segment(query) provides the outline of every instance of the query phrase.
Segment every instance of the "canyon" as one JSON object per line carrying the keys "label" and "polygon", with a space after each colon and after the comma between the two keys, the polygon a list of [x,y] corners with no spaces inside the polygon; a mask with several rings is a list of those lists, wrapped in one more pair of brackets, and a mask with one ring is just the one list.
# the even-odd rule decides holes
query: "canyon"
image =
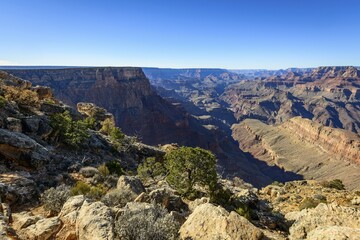
{"label": "canyon", "polygon": [[[180,145],[199,146],[212,150],[219,158],[219,171],[225,176],[238,176],[258,186],[274,181],[286,181],[303,178],[325,180],[339,178],[351,189],[359,187],[359,152],[358,135],[360,127],[360,85],[359,70],[354,67],[321,67],[313,69],[290,69],[278,71],[240,71],[220,69],[105,68],[16,69],[5,70],[16,76],[30,81],[34,84],[48,86],[54,89],[54,95],[71,106],[75,106],[79,102],[93,102],[114,114],[117,124],[127,134],[139,136],[144,142],[153,145],[169,143],[176,143]],[[349,178],[345,174],[348,170],[351,174]],[[333,171],[328,171],[336,166],[340,166]]]}

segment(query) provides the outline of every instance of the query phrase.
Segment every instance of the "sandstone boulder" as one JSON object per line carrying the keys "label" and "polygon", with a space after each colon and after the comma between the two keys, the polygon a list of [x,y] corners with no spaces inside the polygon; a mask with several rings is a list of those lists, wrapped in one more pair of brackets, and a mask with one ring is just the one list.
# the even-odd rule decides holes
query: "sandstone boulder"
{"label": "sandstone boulder", "polygon": [[328,227],[323,227],[317,228],[309,233],[307,236],[307,239],[316,240],[330,240],[334,239],[339,240],[354,240],[359,239],[360,235],[360,228],[355,229],[355,228],[344,227],[338,226],[332,226]]}
{"label": "sandstone boulder", "polygon": [[60,216],[59,217],[63,223],[61,230],[57,233],[56,237],[57,239],[66,240],[76,240],[76,223],[79,213],[79,211],[83,204],[86,198],[82,195],[77,195],[79,196],[74,196],[68,199],[63,206],[63,207],[58,216]]}
{"label": "sandstone boulder", "polygon": [[122,175],[118,180],[117,185],[117,189],[126,189],[131,191],[135,194],[138,195],[145,191],[145,189],[142,183],[137,177],[131,176],[126,176]]}
{"label": "sandstone boulder", "polygon": [[[319,235],[325,232],[329,232],[337,230],[333,226],[340,227],[344,227],[353,229],[352,232],[357,232],[360,228],[360,210],[356,208],[345,207],[339,206],[335,204],[328,205],[321,203],[316,208],[312,209],[303,209],[290,229],[290,239],[313,239],[307,236],[313,231],[321,228],[325,228],[319,231],[315,234]],[[343,231],[338,229],[337,229],[339,233]],[[318,239],[324,239],[323,237]]]}
{"label": "sandstone boulder", "polygon": [[198,240],[202,239],[206,240],[217,239],[241,239],[245,240],[252,239],[262,239],[263,233],[246,219],[238,214],[234,212],[229,213],[223,208],[219,206],[217,207],[209,203],[205,203],[196,208],[180,229],[180,235],[182,239],[191,239]]}
{"label": "sandstone boulder", "polygon": [[21,239],[29,239],[46,240],[50,239],[60,230],[62,222],[61,221],[58,217],[51,217],[53,218],[48,218],[42,219],[38,221],[34,224],[27,227],[27,228],[23,229],[19,232],[18,233]]}
{"label": "sandstone boulder", "polygon": [[114,223],[113,217],[110,209],[101,202],[96,202],[92,203],[85,201],[79,212],[76,224],[76,234],[78,239],[87,240],[97,240],[99,239],[110,240],[114,239],[113,225]]}
{"label": "sandstone boulder", "polygon": [[26,228],[31,225],[36,224],[39,220],[43,219],[43,217],[38,215],[34,216],[31,212],[21,212],[19,213],[13,214],[13,217],[14,221],[12,225],[15,230],[18,231],[19,231]]}

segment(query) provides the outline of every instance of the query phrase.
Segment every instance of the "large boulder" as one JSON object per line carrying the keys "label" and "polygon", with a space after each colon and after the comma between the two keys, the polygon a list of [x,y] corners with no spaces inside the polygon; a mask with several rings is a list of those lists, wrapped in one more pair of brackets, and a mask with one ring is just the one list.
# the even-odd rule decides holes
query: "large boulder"
{"label": "large boulder", "polygon": [[136,195],[138,195],[145,191],[145,189],[142,183],[137,177],[131,176],[126,176],[124,175],[119,177],[117,184],[117,189],[124,189],[129,190],[135,194]]}
{"label": "large boulder", "polygon": [[[329,239],[327,238],[319,238],[320,235],[332,232],[336,232],[341,235],[344,231],[343,227],[353,229],[348,233],[353,232],[357,233],[360,229],[360,210],[357,208],[344,207],[334,204],[328,205],[321,203],[316,208],[312,209],[304,209],[297,217],[294,223],[290,229],[290,239],[298,240],[301,239],[312,239],[314,238],[309,238],[311,231],[313,236],[315,235],[318,237],[314,239]],[[338,228],[342,226],[342,229]]]}
{"label": "large boulder", "polygon": [[76,222],[79,214],[79,210],[80,210],[86,198],[82,195],[77,195],[79,196],[74,196],[68,199],[63,206],[58,216],[61,220],[63,223],[61,230],[57,233],[56,238],[56,239],[67,240],[76,240]]}
{"label": "large boulder", "polygon": [[50,239],[55,236],[55,235],[60,229],[62,224],[61,220],[57,217],[51,217],[53,218],[48,218],[42,219],[22,230],[18,232],[19,237],[22,239],[29,239],[46,240]]}
{"label": "large boulder", "polygon": [[0,197],[2,201],[11,205],[18,205],[28,203],[38,199],[39,195],[39,191],[37,185],[28,173],[24,172],[9,172],[7,173],[0,174]]}
{"label": "large boulder", "polygon": [[27,167],[41,168],[47,163],[50,157],[48,150],[31,138],[24,134],[3,129],[0,129],[0,153],[4,159],[9,161],[13,161],[20,165]]}
{"label": "large boulder", "polygon": [[205,203],[197,207],[182,226],[180,229],[180,235],[182,239],[206,240],[225,239],[241,239],[246,240],[251,239],[255,240],[262,239],[263,233],[246,219],[235,212],[228,212],[223,208],[219,206],[217,207],[209,203]]}
{"label": "large boulder", "polygon": [[110,240],[114,239],[114,234],[113,229],[114,221],[111,210],[101,202],[95,202],[91,203],[85,200],[80,210],[79,209],[79,214],[77,218],[76,227],[76,234],[78,239],[85,240],[96,240],[101,239],[106,240]]}

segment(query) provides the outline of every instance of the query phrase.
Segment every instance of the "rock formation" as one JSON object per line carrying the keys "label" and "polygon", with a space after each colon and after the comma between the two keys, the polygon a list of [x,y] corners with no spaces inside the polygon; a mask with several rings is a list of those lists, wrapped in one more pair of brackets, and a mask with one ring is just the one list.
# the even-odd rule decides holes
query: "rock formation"
{"label": "rock formation", "polygon": [[327,127],[322,126],[322,125],[300,117],[295,117],[278,126],[270,126],[258,120],[247,119],[240,123],[233,125],[233,136],[239,143],[240,147],[254,156],[259,159],[280,167],[286,170],[300,174],[306,179],[329,180],[338,178],[344,181],[346,186],[353,189],[360,187],[359,163],[360,155],[360,139],[358,135],[344,130]]}

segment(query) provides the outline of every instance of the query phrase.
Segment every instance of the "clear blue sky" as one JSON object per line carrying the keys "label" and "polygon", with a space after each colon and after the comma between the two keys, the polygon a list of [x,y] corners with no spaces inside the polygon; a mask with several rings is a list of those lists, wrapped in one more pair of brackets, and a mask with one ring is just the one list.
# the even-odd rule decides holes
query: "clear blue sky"
{"label": "clear blue sky", "polygon": [[0,43],[0,65],[66,65],[89,66],[132,66],[177,67],[214,67],[238,69],[253,68],[263,68],[274,69],[292,67],[315,67],[321,65],[360,65],[360,1],[356,0],[210,0],[86,0],[0,0],[0,16],[1,28]]}

